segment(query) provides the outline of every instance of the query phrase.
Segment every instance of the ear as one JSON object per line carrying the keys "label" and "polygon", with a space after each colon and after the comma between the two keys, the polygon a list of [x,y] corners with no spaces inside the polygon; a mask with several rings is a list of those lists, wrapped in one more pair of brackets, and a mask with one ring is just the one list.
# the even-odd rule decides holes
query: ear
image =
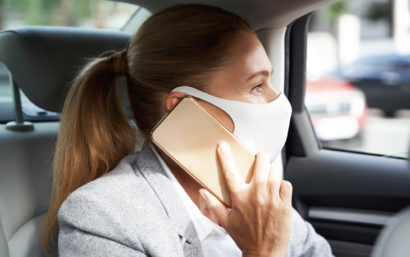
{"label": "ear", "polygon": [[186,94],[181,92],[171,92],[167,95],[165,104],[166,110],[167,112],[171,110],[182,98],[186,96]]}

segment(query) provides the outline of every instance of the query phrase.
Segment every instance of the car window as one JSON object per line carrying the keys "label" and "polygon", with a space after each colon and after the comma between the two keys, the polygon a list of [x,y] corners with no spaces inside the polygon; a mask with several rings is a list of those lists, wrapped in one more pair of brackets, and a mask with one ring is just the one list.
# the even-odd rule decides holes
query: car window
{"label": "car window", "polygon": [[[26,26],[62,26],[106,29],[121,30],[127,25],[129,20],[142,9],[133,4],[117,2],[105,0],[43,0],[39,1],[27,0],[0,0],[0,30],[13,29]],[[12,89],[7,69],[0,61],[0,123],[2,123],[14,120],[14,111],[12,97]],[[46,111],[36,106],[21,92],[22,104],[24,115],[26,119],[31,121],[46,120],[55,120],[59,118],[58,114]]]}
{"label": "car window", "polygon": [[408,159],[410,136],[410,12],[409,1],[364,1],[344,0],[313,13],[309,27],[307,51],[307,85],[305,99],[305,104],[310,115],[316,136],[324,148],[331,148],[385,155]]}

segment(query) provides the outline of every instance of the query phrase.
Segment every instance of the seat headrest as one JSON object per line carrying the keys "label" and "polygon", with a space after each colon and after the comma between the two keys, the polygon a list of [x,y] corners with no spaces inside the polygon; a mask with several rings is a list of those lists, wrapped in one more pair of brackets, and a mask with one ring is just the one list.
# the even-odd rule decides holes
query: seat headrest
{"label": "seat headrest", "polygon": [[83,66],[88,62],[89,58],[97,57],[103,53],[112,50],[120,50],[126,48],[130,37],[127,33],[113,31],[55,27],[27,27],[22,29],[8,30],[0,32],[0,61],[5,64],[18,86],[33,103],[44,109],[55,112],[60,112],[62,108],[67,92],[75,77]]}

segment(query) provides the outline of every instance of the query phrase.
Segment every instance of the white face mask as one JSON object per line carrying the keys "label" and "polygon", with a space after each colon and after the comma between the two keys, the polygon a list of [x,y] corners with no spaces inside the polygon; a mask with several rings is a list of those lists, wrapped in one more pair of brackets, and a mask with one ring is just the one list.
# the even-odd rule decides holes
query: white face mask
{"label": "white face mask", "polygon": [[182,92],[212,104],[225,111],[231,118],[234,124],[234,135],[251,151],[255,154],[258,152],[264,152],[268,153],[272,162],[276,159],[284,145],[287,137],[292,109],[290,104],[285,95],[281,93],[276,99],[271,102],[262,104],[256,104],[237,101],[216,97],[194,88],[186,86],[181,86],[172,90],[172,92]]}

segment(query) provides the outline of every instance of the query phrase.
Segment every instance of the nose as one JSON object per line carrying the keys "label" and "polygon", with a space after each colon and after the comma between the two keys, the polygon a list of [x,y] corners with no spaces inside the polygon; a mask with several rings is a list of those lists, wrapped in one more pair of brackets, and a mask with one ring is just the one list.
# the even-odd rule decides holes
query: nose
{"label": "nose", "polygon": [[266,91],[265,91],[266,93],[264,94],[266,102],[268,103],[274,101],[278,96],[278,94],[272,86],[270,85]]}

